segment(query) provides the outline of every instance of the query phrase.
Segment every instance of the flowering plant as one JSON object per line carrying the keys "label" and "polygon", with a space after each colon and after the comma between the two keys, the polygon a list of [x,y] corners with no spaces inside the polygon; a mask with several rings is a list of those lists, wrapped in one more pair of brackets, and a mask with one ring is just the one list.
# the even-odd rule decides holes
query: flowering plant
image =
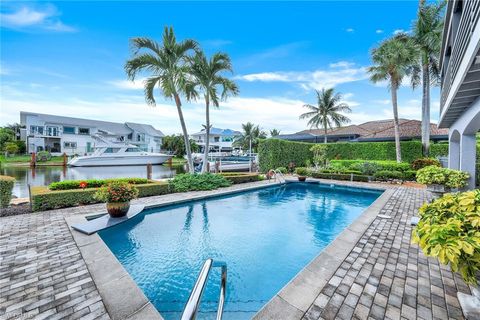
{"label": "flowering plant", "polygon": [[88,185],[89,184],[85,181],[81,181],[79,184],[79,186],[81,189],[85,189]]}
{"label": "flowering plant", "polygon": [[134,199],[138,196],[138,190],[136,187],[125,182],[114,181],[110,183],[103,187],[99,188],[95,195],[94,194],[95,199],[105,202],[109,203],[116,202],[127,202]]}

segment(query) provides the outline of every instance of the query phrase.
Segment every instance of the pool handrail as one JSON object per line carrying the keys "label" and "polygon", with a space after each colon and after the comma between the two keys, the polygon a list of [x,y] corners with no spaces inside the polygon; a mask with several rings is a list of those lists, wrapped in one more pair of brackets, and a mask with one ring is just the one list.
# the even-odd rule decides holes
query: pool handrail
{"label": "pool handrail", "polygon": [[285,177],[282,172],[276,169],[274,171],[273,169],[273,173],[275,174],[275,181],[277,181],[277,177],[278,175],[278,179],[281,183],[283,178],[283,182],[287,182],[286,181]]}
{"label": "pool handrail", "polygon": [[206,260],[200,272],[196,282],[192,290],[181,317],[182,320],[195,320],[200,304],[201,300],[208,278],[210,271],[213,267],[221,267],[221,284],[219,302],[218,306],[216,319],[221,320],[222,318],[226,292],[227,272],[227,264],[222,261],[215,261],[211,258]]}

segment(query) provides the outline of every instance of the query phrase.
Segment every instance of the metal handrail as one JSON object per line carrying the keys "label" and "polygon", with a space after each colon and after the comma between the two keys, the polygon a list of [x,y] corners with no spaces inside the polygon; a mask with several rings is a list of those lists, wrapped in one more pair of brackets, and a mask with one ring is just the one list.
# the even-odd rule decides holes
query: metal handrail
{"label": "metal handrail", "polygon": [[202,296],[207,282],[210,271],[213,267],[221,267],[221,282],[220,295],[216,319],[221,320],[222,318],[226,292],[227,272],[227,264],[222,261],[215,261],[212,259],[207,259],[204,264],[201,270],[187,302],[181,317],[182,320],[192,320],[196,319],[197,314]]}
{"label": "metal handrail", "polygon": [[275,181],[277,181],[277,174],[279,178],[280,183],[281,182],[283,181],[281,180],[282,178],[284,183],[286,180],[284,175],[280,171],[275,169],[274,171],[273,169],[273,173],[275,173]]}

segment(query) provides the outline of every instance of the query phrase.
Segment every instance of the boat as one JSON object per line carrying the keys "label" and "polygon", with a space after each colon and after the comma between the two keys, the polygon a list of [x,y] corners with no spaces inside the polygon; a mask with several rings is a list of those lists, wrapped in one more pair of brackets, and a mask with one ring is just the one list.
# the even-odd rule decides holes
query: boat
{"label": "boat", "polygon": [[134,145],[120,142],[114,142],[103,140],[101,144],[97,145],[91,155],[75,157],[68,162],[68,165],[74,167],[103,166],[118,166],[141,165],[145,165],[149,164],[156,165],[163,164],[174,156],[162,153],[155,153],[144,151]]}

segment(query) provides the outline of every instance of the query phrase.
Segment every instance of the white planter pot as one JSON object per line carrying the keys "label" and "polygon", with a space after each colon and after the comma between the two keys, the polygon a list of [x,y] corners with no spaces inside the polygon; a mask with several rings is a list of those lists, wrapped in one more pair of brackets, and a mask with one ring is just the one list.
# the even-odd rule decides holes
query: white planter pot
{"label": "white planter pot", "polygon": [[477,287],[470,286],[471,291],[473,295],[470,295],[459,292],[457,294],[458,299],[463,313],[466,319],[471,320],[480,319],[480,289],[477,285]]}

